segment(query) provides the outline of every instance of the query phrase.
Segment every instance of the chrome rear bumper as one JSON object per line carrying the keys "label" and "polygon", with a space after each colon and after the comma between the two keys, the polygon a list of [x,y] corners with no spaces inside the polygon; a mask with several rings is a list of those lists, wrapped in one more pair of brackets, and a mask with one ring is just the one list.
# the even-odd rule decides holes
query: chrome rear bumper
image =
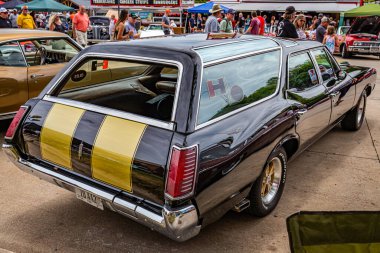
{"label": "chrome rear bumper", "polygon": [[200,231],[201,227],[198,223],[198,215],[195,206],[191,204],[180,208],[171,208],[165,205],[162,210],[162,214],[160,215],[132,202],[120,195],[118,191],[113,191],[89,182],[77,180],[73,177],[69,177],[36,164],[32,163],[21,158],[17,150],[11,145],[7,144],[3,144],[2,148],[9,158],[17,167],[23,171],[31,174],[51,183],[59,186],[73,192],[77,189],[89,192],[99,197],[104,205],[110,209],[134,220],[176,241],[185,241],[197,235]]}

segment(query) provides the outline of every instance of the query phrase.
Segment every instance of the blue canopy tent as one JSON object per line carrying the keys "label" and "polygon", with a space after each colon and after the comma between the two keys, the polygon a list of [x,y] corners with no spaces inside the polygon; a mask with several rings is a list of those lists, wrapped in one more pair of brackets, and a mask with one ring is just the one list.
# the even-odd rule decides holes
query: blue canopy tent
{"label": "blue canopy tent", "polygon": [[[197,13],[206,14],[210,14],[209,10],[213,8],[214,2],[210,1],[192,8],[188,9],[188,12],[191,13]],[[226,14],[229,8],[223,5],[220,5],[220,6]]]}
{"label": "blue canopy tent", "polygon": [[8,9],[14,9],[17,5],[24,4],[26,3],[20,0],[12,0],[10,1],[3,3],[5,4],[0,5],[0,7],[2,7]]}
{"label": "blue canopy tent", "polygon": [[55,11],[59,12],[64,11],[70,11],[74,10],[74,8],[64,5],[53,0],[33,0],[33,1],[19,5],[16,6],[17,9],[21,9],[24,5],[28,6],[28,9],[32,11],[41,11],[50,12]]}

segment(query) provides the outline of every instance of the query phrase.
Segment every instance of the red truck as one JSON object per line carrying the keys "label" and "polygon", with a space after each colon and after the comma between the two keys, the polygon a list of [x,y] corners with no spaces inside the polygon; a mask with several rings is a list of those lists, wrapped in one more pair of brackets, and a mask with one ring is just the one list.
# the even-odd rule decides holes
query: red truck
{"label": "red truck", "polygon": [[369,16],[367,17],[358,17],[348,31],[344,42],[340,44],[340,52],[343,58],[347,58],[355,54],[373,55],[380,56],[380,42],[379,38],[380,26],[380,16]]}

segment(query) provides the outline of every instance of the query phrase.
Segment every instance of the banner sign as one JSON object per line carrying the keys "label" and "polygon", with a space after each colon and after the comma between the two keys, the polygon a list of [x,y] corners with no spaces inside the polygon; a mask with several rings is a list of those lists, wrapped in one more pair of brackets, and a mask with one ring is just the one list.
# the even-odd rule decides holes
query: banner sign
{"label": "banner sign", "polygon": [[180,5],[180,0],[91,0],[91,5],[99,5],[103,6],[108,5],[117,5],[119,1],[120,2],[120,6],[144,6],[165,7],[169,6],[174,7],[179,7]]}

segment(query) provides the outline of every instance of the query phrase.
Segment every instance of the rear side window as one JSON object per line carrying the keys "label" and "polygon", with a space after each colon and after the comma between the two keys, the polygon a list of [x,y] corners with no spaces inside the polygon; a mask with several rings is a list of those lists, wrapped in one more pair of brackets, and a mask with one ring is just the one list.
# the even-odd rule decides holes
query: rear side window
{"label": "rear side window", "polygon": [[26,66],[24,57],[20,47],[18,43],[16,42],[11,42],[9,43],[0,45],[0,66]]}
{"label": "rear side window", "polygon": [[281,52],[278,50],[245,58],[227,62],[205,68],[203,74],[199,110],[197,121],[198,125],[239,109],[248,105],[259,101],[272,95],[276,92],[279,73]]}
{"label": "rear side window", "polygon": [[177,88],[178,70],[177,66],[171,66],[154,63],[147,63],[117,60],[99,59],[94,58],[85,61],[77,67],[60,87],[60,91],[55,95],[58,97],[87,103],[148,117],[165,121],[170,121],[172,113],[175,92]]}
{"label": "rear side window", "polygon": [[288,74],[289,82],[289,89],[296,89],[297,91],[301,91],[312,87],[318,84],[318,80],[317,73],[315,69],[312,61],[308,53],[301,53],[303,54],[291,55],[289,59],[289,67],[288,65],[289,70]]}
{"label": "rear side window", "polygon": [[332,79],[333,78],[335,78],[334,68],[332,63],[331,60],[323,49],[319,49],[315,50],[312,50],[312,53],[317,63],[322,76],[323,82],[326,82]]}

